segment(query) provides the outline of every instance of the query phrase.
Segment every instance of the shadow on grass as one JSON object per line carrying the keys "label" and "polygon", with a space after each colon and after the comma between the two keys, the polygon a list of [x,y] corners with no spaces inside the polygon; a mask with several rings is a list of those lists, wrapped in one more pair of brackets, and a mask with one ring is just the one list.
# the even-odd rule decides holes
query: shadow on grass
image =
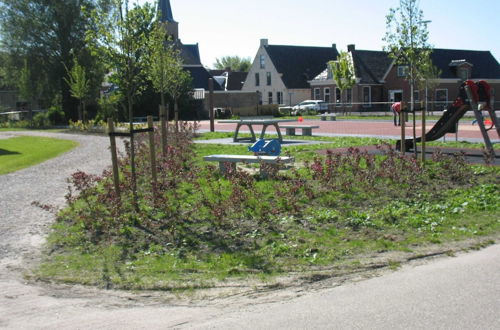
{"label": "shadow on grass", "polygon": [[3,149],[0,148],[0,156],[7,155],[14,155],[18,154],[17,155],[21,154],[21,153],[13,151],[11,151]]}

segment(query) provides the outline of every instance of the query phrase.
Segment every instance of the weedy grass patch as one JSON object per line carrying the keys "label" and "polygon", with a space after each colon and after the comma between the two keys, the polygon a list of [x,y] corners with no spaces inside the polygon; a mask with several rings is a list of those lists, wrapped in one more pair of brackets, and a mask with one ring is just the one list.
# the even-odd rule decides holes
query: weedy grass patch
{"label": "weedy grass patch", "polygon": [[[354,267],[363,255],[393,251],[411,251],[416,247],[496,234],[500,233],[500,170],[496,167],[468,165],[460,154],[450,157],[437,154],[423,167],[411,157],[401,155],[384,143],[379,146],[383,156],[374,156],[360,151],[356,146],[374,142],[369,139],[339,139],[331,142],[331,146],[351,147],[347,153],[319,155],[314,145],[295,146],[290,153],[300,159],[301,167],[279,172],[264,180],[252,172],[235,169],[222,176],[216,167],[201,161],[203,155],[214,153],[247,154],[246,146],[232,146],[192,144],[193,129],[184,125],[178,136],[171,138],[166,157],[159,153],[157,166],[159,181],[153,193],[149,171],[149,151],[144,141],[137,140],[138,212],[132,205],[130,162],[127,156],[120,160],[122,198],[115,194],[109,171],[97,177],[79,171],[68,178],[72,188],[67,195],[68,207],[60,212],[48,241],[49,253],[35,274],[38,278],[95,285],[110,288],[173,290],[211,287],[222,281],[234,279],[255,279],[264,280],[293,272],[309,272],[339,265]],[[389,267],[398,268],[396,260]]]}
{"label": "weedy grass patch", "polygon": [[57,156],[74,148],[79,144],[73,141],[43,137],[21,136],[7,139],[0,139],[0,175],[9,173],[32,166]]}

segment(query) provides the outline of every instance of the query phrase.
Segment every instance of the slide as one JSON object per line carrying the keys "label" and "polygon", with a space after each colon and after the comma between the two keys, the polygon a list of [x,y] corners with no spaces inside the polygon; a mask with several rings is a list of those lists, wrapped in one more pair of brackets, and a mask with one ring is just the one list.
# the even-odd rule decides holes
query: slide
{"label": "slide", "polygon": [[[475,102],[483,102],[487,108],[491,108],[490,99],[490,86],[484,81],[480,81],[476,83],[470,80],[467,80],[461,84],[459,91],[459,95],[456,99],[453,104],[449,106],[442,116],[429,132],[425,133],[426,141],[432,141],[440,138],[447,133],[455,133],[456,131],[458,121],[462,118],[467,111],[471,109],[465,88],[466,85],[470,88],[471,94]],[[405,151],[409,151],[414,149],[414,139],[405,139]],[[396,150],[401,150],[401,140],[398,140],[396,144]],[[416,143],[421,142],[421,137],[415,139]]]}
{"label": "slide", "polygon": [[[470,108],[470,106],[465,104],[458,106],[450,105],[446,111],[444,111],[442,116],[429,132],[427,132],[425,136],[427,141],[431,141],[439,139],[447,133],[456,133],[456,125],[463,116]],[[411,139],[405,139],[405,150],[408,151],[413,150],[414,146],[413,145],[414,141],[412,137]],[[396,150],[401,150],[400,145],[402,141],[398,140],[396,146]],[[421,142],[421,137],[415,139],[416,144],[417,143]]]}

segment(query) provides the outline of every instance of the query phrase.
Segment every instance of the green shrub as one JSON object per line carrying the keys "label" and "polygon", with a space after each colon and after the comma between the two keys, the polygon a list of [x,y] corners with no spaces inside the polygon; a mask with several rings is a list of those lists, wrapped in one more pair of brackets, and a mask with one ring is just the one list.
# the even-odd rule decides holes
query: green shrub
{"label": "green shrub", "polygon": [[47,113],[47,117],[51,125],[66,124],[66,120],[64,111],[58,106],[53,106],[49,108]]}
{"label": "green shrub", "polygon": [[33,118],[33,127],[36,128],[45,128],[50,126],[51,124],[49,119],[48,112],[40,112],[36,114],[35,114]]}

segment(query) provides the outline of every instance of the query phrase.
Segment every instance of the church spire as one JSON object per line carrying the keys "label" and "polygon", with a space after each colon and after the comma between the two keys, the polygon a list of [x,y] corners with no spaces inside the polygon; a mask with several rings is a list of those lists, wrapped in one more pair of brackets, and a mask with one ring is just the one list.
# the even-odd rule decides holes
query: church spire
{"label": "church spire", "polygon": [[178,24],[173,18],[170,2],[169,0],[158,0],[158,9],[160,17],[160,22],[166,23],[167,34],[171,37],[173,41],[178,41],[179,37]]}
{"label": "church spire", "polygon": [[174,22],[171,6],[169,0],[159,0],[158,5],[158,10],[160,13],[160,21],[162,22],[166,22],[170,23]]}

